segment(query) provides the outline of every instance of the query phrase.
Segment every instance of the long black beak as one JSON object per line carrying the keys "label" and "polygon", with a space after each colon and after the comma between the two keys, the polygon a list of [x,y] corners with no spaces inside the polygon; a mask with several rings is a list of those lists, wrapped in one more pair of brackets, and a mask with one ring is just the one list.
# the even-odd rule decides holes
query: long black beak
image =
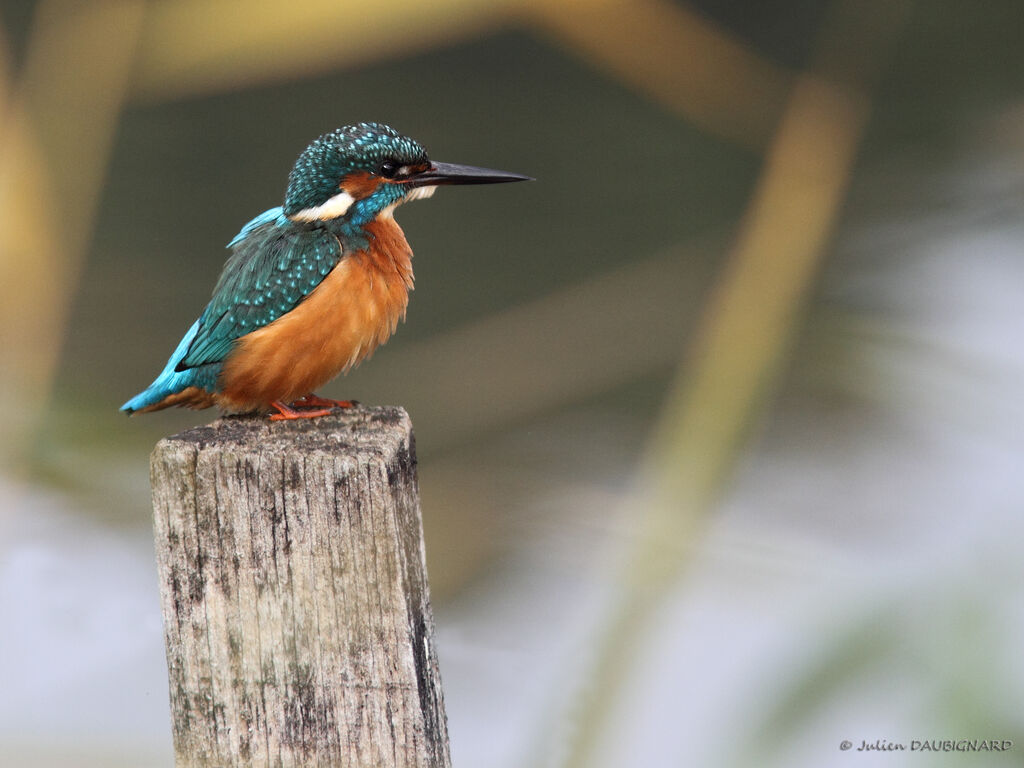
{"label": "long black beak", "polygon": [[459,185],[500,183],[533,180],[532,177],[508,172],[464,165],[433,162],[428,169],[411,177],[406,184],[416,187],[439,185]]}

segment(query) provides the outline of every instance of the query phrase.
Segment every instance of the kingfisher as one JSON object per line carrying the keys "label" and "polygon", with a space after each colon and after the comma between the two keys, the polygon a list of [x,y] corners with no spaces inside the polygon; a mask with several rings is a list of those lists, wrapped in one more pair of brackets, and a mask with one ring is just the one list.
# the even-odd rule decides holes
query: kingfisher
{"label": "kingfisher", "polygon": [[419,143],[384,124],[369,122],[343,127],[318,137],[299,156],[289,176],[283,206],[272,208],[249,221],[227,246],[231,252],[205,309],[180,341],[161,373],[149,387],[120,407],[129,414],[179,406],[201,409],[217,405],[225,414],[268,413],[273,421],[317,417],[353,403],[319,397],[314,390],[361,362],[390,337],[405,314],[413,284],[412,251],[393,214],[403,202],[430,197],[439,185],[482,184],[531,180],[528,176],[472,166],[433,162]]}

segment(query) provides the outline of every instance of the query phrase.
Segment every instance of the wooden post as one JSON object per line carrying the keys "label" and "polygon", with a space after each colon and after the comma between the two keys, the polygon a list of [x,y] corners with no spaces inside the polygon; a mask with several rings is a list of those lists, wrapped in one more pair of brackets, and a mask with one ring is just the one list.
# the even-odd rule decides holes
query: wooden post
{"label": "wooden post", "polygon": [[411,420],[401,408],[358,408],[311,420],[275,423],[263,418],[226,418],[160,441],[150,458],[156,546],[168,662],[176,768],[246,766],[446,767],[450,765],[446,721],[433,639],[433,624],[424,559]]}

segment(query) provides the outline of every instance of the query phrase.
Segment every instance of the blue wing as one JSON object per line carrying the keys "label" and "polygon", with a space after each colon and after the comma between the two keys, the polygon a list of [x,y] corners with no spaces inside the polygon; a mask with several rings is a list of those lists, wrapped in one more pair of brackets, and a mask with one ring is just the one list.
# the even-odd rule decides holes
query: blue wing
{"label": "blue wing", "polygon": [[291,222],[278,207],[267,211],[246,224],[228,246],[232,251],[205,310],[182,339],[162,372],[147,389],[124,404],[121,409],[129,413],[157,404],[166,397],[193,386],[214,392],[222,362],[230,352],[237,339],[272,322],[298,305],[330,272],[342,257],[343,249],[339,238],[324,228]]}
{"label": "blue wing", "polygon": [[215,366],[207,366],[176,372],[175,367],[182,358],[195,337],[199,327],[199,321],[196,321],[180,342],[161,373],[148,388],[122,405],[120,410],[130,414],[158,404],[168,396],[180,392],[188,387],[195,386],[211,391],[215,386],[218,371]]}
{"label": "blue wing", "polygon": [[272,322],[298,305],[330,272],[343,255],[339,238],[325,229],[292,222],[284,216],[279,207],[266,212],[245,226],[229,246],[233,251],[219,279],[210,302],[200,318],[197,332],[187,351],[174,368],[179,371],[224,361],[237,339]]}

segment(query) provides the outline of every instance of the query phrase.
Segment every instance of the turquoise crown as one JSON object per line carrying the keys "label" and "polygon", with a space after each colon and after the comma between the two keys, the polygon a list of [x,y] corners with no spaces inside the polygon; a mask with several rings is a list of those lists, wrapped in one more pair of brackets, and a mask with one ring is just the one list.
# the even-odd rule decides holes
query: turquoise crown
{"label": "turquoise crown", "polygon": [[283,208],[285,215],[292,215],[302,210],[320,205],[338,193],[339,181],[352,172],[378,173],[382,164],[389,160],[401,166],[429,163],[425,149],[416,141],[381,123],[364,122],[339,128],[316,139],[301,153],[290,174]]}

